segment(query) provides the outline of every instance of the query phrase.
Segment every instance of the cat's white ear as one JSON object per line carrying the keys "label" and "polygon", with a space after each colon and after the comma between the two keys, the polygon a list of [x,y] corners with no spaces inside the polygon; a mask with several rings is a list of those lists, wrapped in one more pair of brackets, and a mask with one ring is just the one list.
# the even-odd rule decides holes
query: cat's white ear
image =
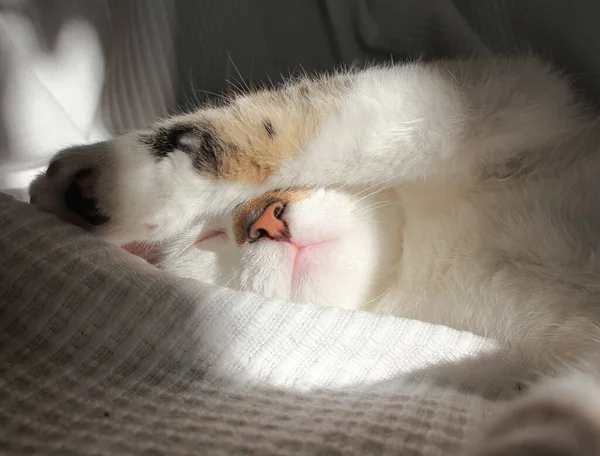
{"label": "cat's white ear", "polygon": [[576,374],[533,387],[528,395],[509,404],[506,410],[493,420],[477,438],[476,443],[467,451],[468,456],[498,456],[502,455],[521,456],[529,455],[550,456],[589,456],[600,455],[600,383],[591,375]]}

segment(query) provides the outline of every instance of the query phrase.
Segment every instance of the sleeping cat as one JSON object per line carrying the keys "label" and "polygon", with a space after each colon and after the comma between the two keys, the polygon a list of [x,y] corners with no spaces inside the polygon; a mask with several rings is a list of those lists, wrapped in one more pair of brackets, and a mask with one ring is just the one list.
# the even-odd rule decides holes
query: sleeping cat
{"label": "sleeping cat", "polygon": [[137,240],[163,246],[151,259],[166,269],[212,282],[296,301],[390,313],[464,329],[502,341],[512,357],[538,367],[559,361],[580,367],[569,374],[538,387],[514,404],[480,435],[470,454],[600,454],[600,387],[595,366],[600,310],[600,134],[598,118],[581,105],[563,77],[534,57],[402,64],[291,82],[275,90],[257,92],[231,99],[227,104],[164,120],[147,130],[135,131],[108,142],[68,149],[59,153],[30,189],[32,203],[142,256]]}

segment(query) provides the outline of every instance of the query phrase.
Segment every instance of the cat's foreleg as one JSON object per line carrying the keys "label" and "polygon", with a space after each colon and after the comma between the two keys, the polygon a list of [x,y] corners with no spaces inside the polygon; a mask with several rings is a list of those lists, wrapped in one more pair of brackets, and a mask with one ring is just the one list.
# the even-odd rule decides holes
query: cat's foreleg
{"label": "cat's foreleg", "polygon": [[75,211],[94,232],[114,242],[167,237],[183,229],[192,219],[226,212],[242,201],[270,189],[297,186],[350,185],[376,188],[425,180],[477,177],[482,169],[511,160],[518,153],[554,144],[571,126],[578,110],[566,82],[537,60],[519,59],[493,61],[445,61],[433,63],[414,63],[300,81],[278,89],[237,97],[223,107],[201,109],[193,113],[170,118],[146,130],[133,132],[106,143],[66,150],[56,155],[49,168],[31,187],[32,199],[40,208],[67,217]]}

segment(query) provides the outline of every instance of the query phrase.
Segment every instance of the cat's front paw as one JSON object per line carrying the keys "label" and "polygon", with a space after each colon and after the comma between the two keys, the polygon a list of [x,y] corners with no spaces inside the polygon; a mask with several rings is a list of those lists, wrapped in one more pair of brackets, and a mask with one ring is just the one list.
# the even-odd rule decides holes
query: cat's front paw
{"label": "cat's front paw", "polygon": [[47,170],[33,181],[29,189],[31,203],[42,210],[51,213],[68,222],[76,225],[110,242],[120,245],[136,240],[150,240],[161,239],[180,231],[211,201],[220,202],[213,196],[219,189],[218,183],[203,179],[191,168],[188,157],[175,155],[168,160],[159,160],[142,140],[146,132],[133,132],[109,141],[68,148],[56,154],[51,161]]}
{"label": "cat's front paw", "polygon": [[29,189],[30,203],[47,212],[52,213],[67,221],[85,228],[92,228],[105,224],[110,218],[102,208],[103,204],[98,193],[101,182],[111,170],[114,160],[112,150],[108,141],[91,145],[71,147],[56,154],[51,161],[45,173],[38,175],[31,184]]}
{"label": "cat's front paw", "polygon": [[527,396],[516,400],[479,435],[476,442],[467,453],[468,456],[592,456],[600,455],[600,386],[593,379],[583,376],[576,376],[533,388],[531,393]]}
{"label": "cat's front paw", "polygon": [[[125,136],[115,140],[65,149],[54,156],[45,172],[37,177],[32,183],[29,190],[31,203],[44,211],[55,214],[62,219],[85,229],[115,243],[132,240],[143,234],[143,213],[147,212],[153,201],[143,191],[144,183],[139,181],[145,177],[139,174],[144,167],[144,159],[132,149],[136,145]],[[133,158],[134,154],[138,156],[137,161],[139,165],[137,170]],[[126,150],[131,152],[129,159],[124,157]]]}

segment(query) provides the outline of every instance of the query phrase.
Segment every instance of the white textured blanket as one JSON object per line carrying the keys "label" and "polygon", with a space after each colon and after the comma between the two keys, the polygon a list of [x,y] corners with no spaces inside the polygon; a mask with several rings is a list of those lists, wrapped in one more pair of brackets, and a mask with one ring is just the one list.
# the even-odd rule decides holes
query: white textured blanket
{"label": "white textured blanket", "polygon": [[[502,406],[498,400],[516,392],[516,383],[487,382],[480,377],[489,367],[502,365],[502,360],[458,361],[494,350],[493,344],[470,334],[418,322],[328,308],[294,305],[212,287],[170,276],[130,255],[7,196],[0,196],[0,451],[5,454],[416,454],[428,455],[455,454],[485,414]],[[433,370],[428,366],[447,362],[455,368]]]}

